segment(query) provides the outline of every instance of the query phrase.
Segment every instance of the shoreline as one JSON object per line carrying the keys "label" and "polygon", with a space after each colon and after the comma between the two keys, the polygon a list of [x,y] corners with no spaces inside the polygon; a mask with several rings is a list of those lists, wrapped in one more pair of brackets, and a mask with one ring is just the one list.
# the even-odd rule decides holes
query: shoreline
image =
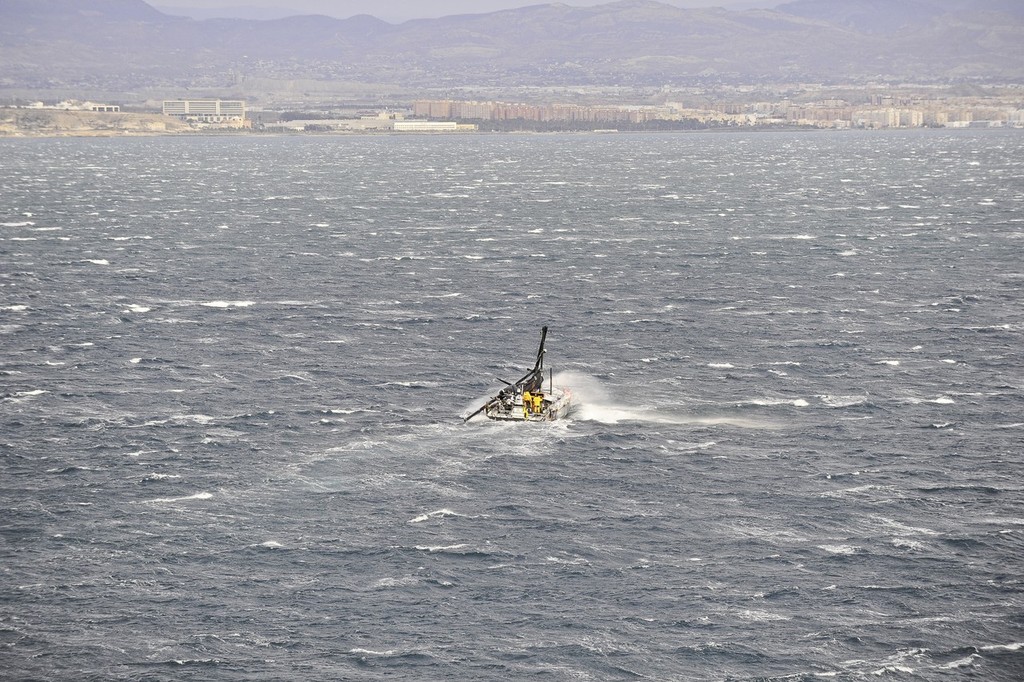
{"label": "shoreline", "polygon": [[[702,128],[662,128],[646,130],[611,129],[549,130],[532,130],[526,129],[429,132],[425,131],[365,130],[255,130],[251,128],[199,127],[159,113],[105,112],[0,107],[0,139],[156,137],[223,137],[228,136],[263,137],[334,137],[378,135],[555,135],[560,134],[593,135],[684,134],[704,133],[719,134],[748,133],[804,133],[915,130],[960,130],[965,128],[905,127],[883,128],[829,128],[795,125],[714,126]],[[1002,126],[991,129],[1020,129],[1013,126]]]}

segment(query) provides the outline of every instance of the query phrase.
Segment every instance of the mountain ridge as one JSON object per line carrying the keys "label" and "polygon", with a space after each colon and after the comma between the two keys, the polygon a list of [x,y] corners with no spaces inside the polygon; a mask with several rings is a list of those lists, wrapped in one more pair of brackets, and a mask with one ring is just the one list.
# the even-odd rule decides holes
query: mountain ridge
{"label": "mountain ridge", "polygon": [[148,82],[156,86],[195,87],[226,77],[332,79],[366,83],[390,82],[409,89],[483,84],[493,86],[659,85],[711,81],[737,83],[804,81],[913,80],[923,82],[977,80],[1024,82],[1024,12],[1006,0],[908,0],[907,4],[862,0],[796,0],[771,10],[684,9],[651,0],[625,0],[583,8],[560,3],[391,24],[366,14],[343,19],[308,15],[269,20],[233,19],[196,20],[164,14],[142,0],[5,0],[0,7],[0,87],[27,88],[58,85],[65,87],[98,82],[117,87]]}

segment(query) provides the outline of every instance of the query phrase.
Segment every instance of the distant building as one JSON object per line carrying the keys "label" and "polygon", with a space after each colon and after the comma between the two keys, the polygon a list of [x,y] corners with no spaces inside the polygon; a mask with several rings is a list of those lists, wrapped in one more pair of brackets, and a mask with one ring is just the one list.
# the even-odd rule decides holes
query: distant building
{"label": "distant building", "polygon": [[452,117],[452,108],[453,102],[450,100],[417,100],[413,106],[413,113],[417,116],[422,116],[434,119],[448,119]]}
{"label": "distant building", "polygon": [[924,124],[924,112],[917,110],[901,109],[899,113],[899,127],[922,127]]}
{"label": "distant building", "polygon": [[888,108],[881,108],[857,110],[853,114],[853,124],[862,128],[871,128],[875,129],[899,127],[900,121],[900,111],[889,106]]}
{"label": "distant building", "polygon": [[163,114],[177,118],[184,121],[191,121],[203,123],[234,124],[241,126],[245,124],[246,116],[246,106],[243,100],[197,99],[188,99],[184,100],[163,100]]}
{"label": "distant building", "polygon": [[454,132],[459,129],[457,123],[453,121],[431,121],[409,120],[394,121],[394,130],[397,132]]}
{"label": "distant building", "polygon": [[56,109],[68,111],[85,111],[115,113],[120,113],[120,105],[103,104],[71,99],[62,101],[53,106],[47,106],[40,102],[29,105],[33,108],[41,108]]}

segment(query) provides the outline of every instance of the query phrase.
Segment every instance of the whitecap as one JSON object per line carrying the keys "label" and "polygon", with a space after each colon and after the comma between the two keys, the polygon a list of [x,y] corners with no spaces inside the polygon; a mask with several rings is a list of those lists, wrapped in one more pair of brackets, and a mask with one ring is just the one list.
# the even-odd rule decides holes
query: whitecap
{"label": "whitecap", "polygon": [[790,620],[790,617],[761,610],[752,610],[748,609],[739,613],[739,617],[745,620],[757,622],[784,621]]}
{"label": "whitecap", "polygon": [[419,515],[409,521],[409,523],[420,523],[428,520],[434,518],[453,516],[459,516],[461,515],[447,508],[444,508]]}
{"label": "whitecap", "polygon": [[956,404],[953,399],[946,396],[940,396],[935,398],[921,398],[911,397],[906,399],[906,402],[913,404],[927,403],[938,404]]}
{"label": "whitecap", "polygon": [[152,308],[136,304],[129,304],[126,312],[143,313],[151,311]]}
{"label": "whitecap", "polygon": [[462,549],[468,546],[466,543],[460,543],[458,544],[439,546],[416,546],[415,549],[432,553],[457,550]]}
{"label": "whitecap", "polygon": [[413,576],[405,576],[400,578],[389,577],[379,579],[373,584],[372,589],[378,590],[387,589],[420,583],[419,579]]}
{"label": "whitecap", "polygon": [[10,305],[12,306],[7,306],[2,309],[15,312],[20,312],[24,311],[28,309],[28,305]]}
{"label": "whitecap", "polygon": [[862,404],[866,402],[867,396],[849,395],[820,395],[819,398],[823,403],[829,407],[838,408],[848,407]]}
{"label": "whitecap", "polygon": [[994,645],[987,645],[980,647],[980,650],[985,651],[1016,651],[1024,649],[1024,643],[1019,642],[1017,643]]}
{"label": "whitecap", "polygon": [[871,672],[876,676],[881,676],[891,672],[901,672],[911,674],[915,671],[913,669],[907,666],[895,665],[890,665]]}
{"label": "whitecap", "polygon": [[203,302],[199,305],[206,307],[218,308],[241,307],[248,307],[256,304],[254,301],[241,300],[235,301],[216,300],[216,301]]}
{"label": "whitecap", "polygon": [[895,360],[883,360],[875,363],[875,364],[880,365],[899,366],[901,361]]}
{"label": "whitecap", "polygon": [[809,405],[808,401],[802,398],[793,400],[778,398],[765,398],[763,399],[753,399],[748,401],[744,404],[758,405],[759,406],[769,406],[792,405],[798,407],[805,407]]}
{"label": "whitecap", "polygon": [[[832,498],[843,497],[849,494],[862,494],[884,489],[883,487],[872,484],[864,484],[866,485],[852,487],[833,491],[828,491],[821,494],[821,497],[827,497]],[[849,475],[855,476],[859,476],[861,472],[853,472]],[[833,479],[833,474],[827,474],[826,479]]]}
{"label": "whitecap", "polygon": [[972,666],[976,661],[980,660],[981,657],[976,654],[972,654],[966,657],[952,661],[943,665],[939,666],[939,669],[954,669]]}
{"label": "whitecap", "polygon": [[213,422],[214,418],[208,415],[197,414],[193,415],[175,415],[165,419],[156,419],[145,422],[142,426],[157,426],[172,422],[180,423],[191,422],[205,425]]}
{"label": "whitecap", "polygon": [[35,390],[14,392],[13,394],[2,399],[5,402],[19,403],[31,398],[47,393],[48,391],[40,389]]}
{"label": "whitecap", "polygon": [[109,261],[105,259],[87,259],[86,262],[98,265],[110,265]]}
{"label": "whitecap", "polygon": [[707,367],[714,368],[727,369],[734,368],[734,365],[727,363],[709,363]]}
{"label": "whitecap", "polygon": [[353,655],[366,656],[391,656],[395,655],[395,651],[391,650],[377,651],[360,648],[352,648],[349,653]]}
{"label": "whitecap", "polygon": [[213,493],[204,492],[203,492],[188,496],[175,498],[158,498],[148,501],[151,503],[171,503],[194,500],[206,500],[213,497]]}
{"label": "whitecap", "polygon": [[147,475],[141,480],[146,481],[153,481],[171,479],[180,479],[182,476],[175,474],[152,473]]}

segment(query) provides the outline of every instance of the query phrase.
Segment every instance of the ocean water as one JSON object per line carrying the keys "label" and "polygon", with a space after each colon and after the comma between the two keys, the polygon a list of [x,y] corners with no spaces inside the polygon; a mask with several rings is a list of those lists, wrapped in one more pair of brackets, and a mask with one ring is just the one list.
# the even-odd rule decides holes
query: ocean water
{"label": "ocean water", "polygon": [[[368,136],[1,140],[0,159],[0,677],[12,680],[812,680],[1020,680],[1024,676],[1024,136],[1017,130],[766,134]],[[542,325],[550,325],[546,363],[577,396],[572,418],[549,424],[507,424],[461,418],[530,365]]]}

